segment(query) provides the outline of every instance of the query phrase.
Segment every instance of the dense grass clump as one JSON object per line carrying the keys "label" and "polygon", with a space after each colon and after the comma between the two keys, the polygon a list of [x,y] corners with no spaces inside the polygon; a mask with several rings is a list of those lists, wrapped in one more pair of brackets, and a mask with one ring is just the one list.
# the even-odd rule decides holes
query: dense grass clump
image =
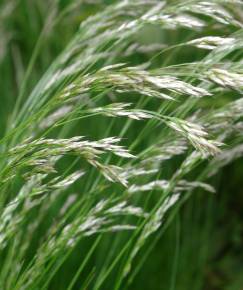
{"label": "dense grass clump", "polygon": [[[243,72],[242,68],[243,30],[242,0],[219,0],[203,1],[193,0],[175,1],[146,0],[96,1],[82,0],[54,1],[2,0],[0,4],[0,71],[1,77],[0,138],[0,289],[14,290],[131,289],[179,289],[223,289],[240,290],[243,284],[240,273],[242,256],[237,256],[242,225],[238,213],[228,228],[237,225],[235,241],[229,240],[217,221],[227,221],[229,195],[243,182],[237,177],[242,167],[237,162],[243,156]],[[236,199],[240,204],[243,198],[237,192]],[[228,174],[229,169],[236,170],[237,174]]]}

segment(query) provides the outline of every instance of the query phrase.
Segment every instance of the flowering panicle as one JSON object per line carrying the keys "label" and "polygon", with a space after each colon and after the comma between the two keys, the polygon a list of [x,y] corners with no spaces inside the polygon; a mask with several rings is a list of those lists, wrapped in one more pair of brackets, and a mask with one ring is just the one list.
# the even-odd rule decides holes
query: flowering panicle
{"label": "flowering panicle", "polygon": [[[32,166],[39,172],[41,167],[41,171],[48,173],[55,172],[52,164],[49,167],[50,161],[49,155],[59,157],[68,154],[72,154],[83,157],[89,163],[95,167],[97,167],[106,178],[111,181],[116,181],[121,183],[126,186],[127,182],[121,175],[122,170],[120,167],[112,165],[106,165],[99,162],[98,156],[107,152],[110,152],[117,156],[124,158],[134,158],[135,156],[130,153],[123,147],[117,144],[120,140],[119,138],[111,137],[96,141],[85,141],[82,136],[80,136],[67,139],[39,139],[19,145],[9,151],[10,156],[12,156],[12,162],[8,165],[12,168],[18,166]],[[21,153],[22,153],[24,157],[15,159],[14,157]]]}
{"label": "flowering panicle", "polygon": [[[160,190],[164,191],[169,189],[171,185],[169,180],[156,180],[149,183],[142,185],[133,185],[127,189],[129,193],[133,193],[145,191]],[[176,185],[173,190],[176,192],[188,191],[192,190],[196,188],[201,188],[207,191],[212,192],[214,193],[215,191],[212,186],[209,185],[205,183],[196,181],[194,182],[190,182],[186,180],[180,180]]]}
{"label": "flowering panicle", "polygon": [[208,134],[204,129],[202,126],[183,120],[175,118],[169,118],[169,121],[167,121],[167,125],[174,129],[176,131],[177,131],[189,140],[195,148],[201,152],[204,156],[210,155],[214,155],[220,152],[220,150],[218,147],[222,145],[221,143],[213,140],[210,140],[206,139],[208,135]]}
{"label": "flowering panicle", "polygon": [[214,68],[209,71],[208,74],[209,79],[216,83],[217,84],[224,87],[228,87],[234,89],[239,90],[243,88],[243,74],[235,73],[236,72],[231,72],[227,70],[223,69]]}
{"label": "flowering panicle", "polygon": [[[207,90],[194,86],[175,77],[169,76],[158,76],[147,72],[137,67],[131,67],[116,69],[116,65],[112,65],[104,68],[92,75],[87,75],[67,86],[59,97],[62,100],[70,101],[81,95],[90,91],[102,91],[106,89],[114,90],[119,93],[134,92],[151,97],[169,100],[173,100],[172,93],[189,95],[195,97],[202,97],[210,94]],[[122,65],[119,63],[118,67]]]}

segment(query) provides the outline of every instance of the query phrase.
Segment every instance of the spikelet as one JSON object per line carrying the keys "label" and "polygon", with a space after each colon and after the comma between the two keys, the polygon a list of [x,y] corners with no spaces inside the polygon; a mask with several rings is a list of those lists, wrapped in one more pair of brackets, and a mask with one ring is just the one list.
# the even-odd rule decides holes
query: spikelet
{"label": "spikelet", "polygon": [[188,42],[187,43],[187,44],[195,46],[199,48],[205,49],[212,50],[221,46],[233,46],[235,42],[235,39],[233,38],[227,37],[211,36],[207,36],[209,37],[204,37],[192,40]]}
{"label": "spikelet", "polygon": [[203,156],[207,156],[208,154],[213,155],[217,155],[220,151],[219,146],[222,146],[222,143],[212,140],[210,140],[206,139],[208,135],[208,134],[204,129],[202,126],[186,121],[175,118],[169,118],[169,121],[166,122],[168,126],[169,126],[184,136],[191,142],[193,146],[203,154]]}
{"label": "spikelet", "polygon": [[218,3],[211,2],[205,1],[202,1],[194,3],[187,5],[183,5],[182,4],[178,11],[185,11],[192,12],[196,14],[200,14],[204,16],[206,15],[207,16],[224,25],[228,25],[230,24],[238,27],[242,27],[242,24],[236,20],[235,19],[230,13],[230,12],[223,7],[223,6]]}
{"label": "spikelet", "polygon": [[199,29],[205,26],[205,22],[202,20],[198,18],[185,13],[182,13],[178,15],[168,14],[162,15],[158,14],[152,15],[146,15],[142,17],[142,20],[148,23],[159,24],[167,28],[171,29],[175,29],[179,27],[184,27],[192,29]]}
{"label": "spikelet", "polygon": [[[134,184],[130,187],[128,188],[128,192],[131,193],[147,191],[151,191],[155,190],[164,191],[169,189],[171,185],[170,186],[170,181],[166,180],[156,180],[147,184],[141,185],[134,185]],[[201,188],[209,192],[210,192],[214,193],[215,191],[213,187],[205,183],[196,181],[194,182],[190,182],[186,180],[180,180],[174,188],[174,192],[190,191],[196,188]]]}
{"label": "spikelet", "polygon": [[243,85],[243,75],[238,73],[228,71],[224,69],[218,69],[215,68],[208,72],[208,78],[217,84],[224,87],[230,87],[230,88],[238,90],[238,89],[242,89]]}
{"label": "spikelet", "polygon": [[153,115],[138,109],[126,109],[132,104],[126,103],[113,103],[104,107],[99,107],[92,109],[89,110],[88,113],[96,113],[101,114],[105,116],[112,117],[127,117],[131,119],[138,120],[149,119],[153,117]]}

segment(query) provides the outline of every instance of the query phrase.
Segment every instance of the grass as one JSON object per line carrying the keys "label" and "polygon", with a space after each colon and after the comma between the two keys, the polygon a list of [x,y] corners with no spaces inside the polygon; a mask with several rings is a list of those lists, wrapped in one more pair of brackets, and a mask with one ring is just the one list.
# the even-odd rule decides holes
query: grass
{"label": "grass", "polygon": [[[242,286],[240,271],[242,255],[238,255],[242,223],[238,213],[233,216],[228,206],[232,200],[229,194],[242,184],[240,177],[242,149],[243,85],[242,56],[243,36],[242,2],[237,0],[189,1],[81,1],[77,0],[53,1],[3,0],[0,4],[0,29],[2,36],[0,47],[1,94],[0,123],[1,129],[0,150],[0,289],[8,290],[83,289],[172,289],[211,289],[240,290]],[[223,230],[220,223],[227,221],[227,229]],[[239,193],[235,195],[240,205],[242,197]],[[236,239],[228,239],[233,230]]]}

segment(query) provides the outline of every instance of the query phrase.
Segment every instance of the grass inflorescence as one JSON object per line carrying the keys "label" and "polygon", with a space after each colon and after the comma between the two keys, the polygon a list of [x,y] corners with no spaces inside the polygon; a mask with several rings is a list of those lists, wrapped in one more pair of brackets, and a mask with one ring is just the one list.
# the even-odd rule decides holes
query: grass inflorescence
{"label": "grass inflorescence", "polygon": [[[8,290],[83,289],[135,289],[134,281],[157,241],[175,219],[182,205],[187,203],[193,192],[203,192],[206,196],[218,192],[217,177],[224,167],[242,156],[243,104],[242,100],[243,76],[242,63],[243,29],[242,0],[185,1],[133,0],[112,1],[109,5],[102,1],[34,1],[2,0],[0,10],[0,31],[2,40],[0,46],[1,97],[0,182],[0,289]],[[175,288],[177,276],[176,255],[170,282],[170,289],[201,289],[201,283],[183,288],[183,282]]]}

